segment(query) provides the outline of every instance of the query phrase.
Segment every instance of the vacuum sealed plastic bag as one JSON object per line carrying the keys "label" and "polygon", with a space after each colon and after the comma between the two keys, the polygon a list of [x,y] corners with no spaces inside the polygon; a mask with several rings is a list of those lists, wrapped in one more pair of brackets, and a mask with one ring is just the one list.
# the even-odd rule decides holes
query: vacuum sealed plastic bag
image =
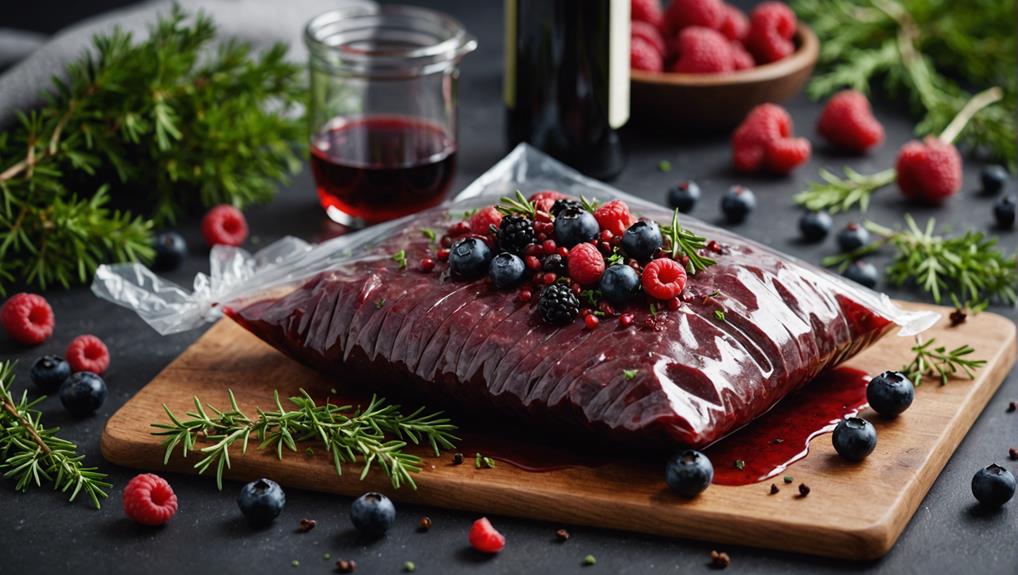
{"label": "vacuum sealed plastic bag", "polygon": [[[681,215],[677,220],[686,234],[704,238],[695,254],[716,262],[694,273],[689,256],[669,248],[674,213],[586,178],[531,148],[522,145],[446,205],[314,246],[288,237],[252,255],[238,248],[213,248],[211,276],[198,276],[192,294],[160,279],[140,265],[101,266],[92,285],[96,295],[133,309],[161,334],[191,329],[215,318],[220,310],[277,349],[348,384],[392,394],[450,402],[479,413],[511,414],[527,425],[599,433],[613,441],[704,446],[741,427],[824,370],[858,353],[897,325],[905,336],[920,332],[936,322],[936,314],[903,311],[884,296],[717,227]],[[632,259],[609,233],[592,239],[607,263],[649,269],[648,257],[669,257],[690,270],[679,296],[661,301],[638,287],[620,301],[617,284],[577,286],[569,277],[568,257],[548,258],[544,246],[526,246],[531,237],[556,236],[551,216],[541,212],[516,218],[517,229],[500,236],[479,217],[470,230],[470,215],[520,190],[525,197],[549,189],[586,201],[586,208],[564,202],[556,207],[560,218],[615,199],[626,203],[632,216],[665,225],[664,244],[652,255]],[[443,235],[447,244],[473,237],[494,255],[513,243],[527,265],[521,285],[496,290],[484,267],[474,278],[458,276],[439,255]],[[544,194],[535,209],[548,212],[556,196]],[[534,205],[518,202],[516,211],[524,213]],[[470,262],[453,256],[464,271]]]}

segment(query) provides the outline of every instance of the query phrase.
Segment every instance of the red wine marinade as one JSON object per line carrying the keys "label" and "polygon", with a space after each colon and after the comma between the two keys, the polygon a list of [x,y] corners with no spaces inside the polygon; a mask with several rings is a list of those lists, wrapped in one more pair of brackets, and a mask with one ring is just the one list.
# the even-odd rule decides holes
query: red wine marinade
{"label": "red wine marinade", "polygon": [[[779,474],[789,466],[807,455],[809,443],[814,437],[830,432],[843,417],[855,415],[866,402],[866,385],[869,378],[865,372],[850,368],[838,367],[821,374],[818,378],[778,403],[774,408],[748,425],[704,450],[713,463],[715,471],[713,483],[723,485],[746,485],[766,480]],[[484,454],[527,471],[544,472],[579,466],[596,466],[612,462],[614,458],[600,450],[596,452],[563,448],[538,442],[532,443],[513,438],[499,439],[487,436],[476,439],[478,450]],[[744,461],[743,469],[737,469],[735,461]],[[465,440],[474,449],[469,435]]]}
{"label": "red wine marinade", "polygon": [[[869,377],[862,370],[840,367],[826,372],[800,390],[789,395],[768,412],[738,431],[707,448],[705,452],[714,466],[714,483],[724,485],[744,485],[763,481],[779,474],[789,465],[807,456],[810,441],[816,436],[831,432],[843,417],[856,415],[866,403],[866,387]],[[736,460],[744,463],[742,470],[736,467]]]}
{"label": "red wine marinade", "polygon": [[326,125],[311,141],[311,167],[321,204],[331,215],[334,209],[369,224],[396,218],[434,206],[441,202],[448,190],[455,170],[457,150],[454,140],[441,126],[422,120],[403,116],[371,116],[363,118],[339,118]]}

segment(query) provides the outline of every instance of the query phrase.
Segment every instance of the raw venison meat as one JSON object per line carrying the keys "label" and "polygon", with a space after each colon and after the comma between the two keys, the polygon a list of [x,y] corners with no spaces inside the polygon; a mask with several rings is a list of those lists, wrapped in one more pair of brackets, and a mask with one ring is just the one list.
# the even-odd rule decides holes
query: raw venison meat
{"label": "raw venison meat", "polygon": [[[450,401],[474,412],[512,414],[527,426],[559,428],[582,433],[596,432],[615,442],[704,447],[764,413],[789,392],[865,348],[894,327],[888,315],[861,301],[858,289],[827,272],[790,259],[730,233],[691,220],[685,227],[720,244],[715,265],[689,278],[679,310],[650,312],[645,295],[623,311],[635,314],[633,326],[623,327],[616,318],[604,317],[596,329],[585,329],[582,319],[560,328],[542,322],[533,303],[519,303],[516,291],[496,292],[486,279],[468,282],[450,276],[444,263],[429,274],[416,269],[416,262],[435,251],[421,229],[443,229],[451,223],[443,211],[424,215],[375,246],[362,258],[311,277],[291,291],[229,307],[228,315],[262,339],[296,359],[350,383],[389,393]],[[669,224],[671,213],[643,210],[641,214]],[[389,256],[403,249],[410,267],[403,269]]]}

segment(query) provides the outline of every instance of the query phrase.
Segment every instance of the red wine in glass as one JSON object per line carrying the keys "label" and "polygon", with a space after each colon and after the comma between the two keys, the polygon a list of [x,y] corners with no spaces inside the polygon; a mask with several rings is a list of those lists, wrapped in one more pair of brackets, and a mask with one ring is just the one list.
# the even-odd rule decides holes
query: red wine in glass
{"label": "red wine in glass", "polygon": [[310,162],[320,202],[332,219],[344,225],[359,226],[389,220],[431,207],[440,203],[449,189],[455,169],[457,150],[454,138],[443,127],[425,120],[410,117],[377,115],[360,118],[336,118],[312,137]]}

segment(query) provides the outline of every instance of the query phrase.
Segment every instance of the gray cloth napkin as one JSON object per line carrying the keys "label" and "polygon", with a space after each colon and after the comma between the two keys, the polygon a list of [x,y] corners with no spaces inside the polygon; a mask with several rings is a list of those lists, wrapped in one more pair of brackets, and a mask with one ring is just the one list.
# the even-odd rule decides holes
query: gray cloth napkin
{"label": "gray cloth napkin", "polygon": [[[138,38],[147,37],[149,27],[156,19],[157,15],[167,13],[172,5],[171,0],[152,0],[143,3],[90,18],[61,31],[19,63],[0,76],[0,127],[7,126],[18,110],[30,109],[40,103],[40,92],[51,85],[50,77],[61,72],[68,63],[78,58],[91,43],[94,34],[110,32],[116,26],[131,32]],[[328,10],[362,0],[177,0],[189,14],[201,10],[211,16],[216,23],[222,37],[238,37],[258,47],[266,47],[277,41],[286,41],[290,46],[290,58],[298,62],[304,62],[307,54],[302,39],[305,24],[313,17]]]}

